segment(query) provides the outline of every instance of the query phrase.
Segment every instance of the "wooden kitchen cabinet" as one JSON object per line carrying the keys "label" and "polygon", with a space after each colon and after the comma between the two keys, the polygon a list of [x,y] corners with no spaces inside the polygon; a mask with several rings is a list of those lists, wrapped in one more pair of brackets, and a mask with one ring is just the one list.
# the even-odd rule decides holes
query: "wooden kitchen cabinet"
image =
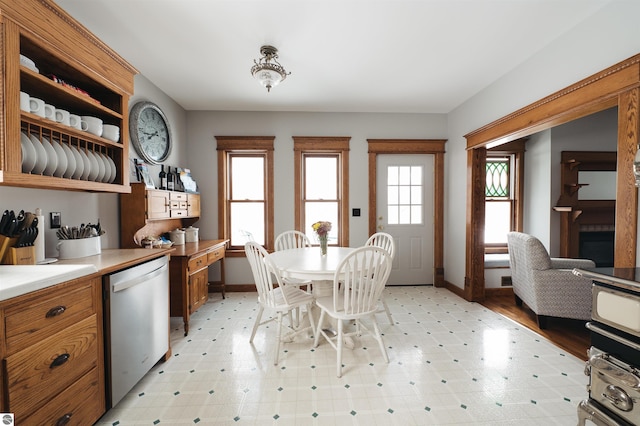
{"label": "wooden kitchen cabinet", "polygon": [[0,393],[0,412],[14,412],[16,424],[25,425],[61,424],[93,424],[106,412],[102,299],[102,282],[100,277],[92,278],[80,278],[0,302],[0,358],[2,362]]}
{"label": "wooden kitchen cabinet", "polygon": [[200,217],[200,194],[195,194],[187,193],[187,217]]}
{"label": "wooden kitchen cabinet", "polygon": [[[93,35],[51,0],[0,0],[1,31],[0,36],[0,77],[4,88],[1,92],[0,149],[0,185],[55,189],[80,190],[123,193],[129,192],[128,155],[128,103],[133,90],[133,79],[137,71],[116,53]],[[86,157],[92,171],[86,175],[59,171],[48,175],[23,169],[21,134],[32,135],[31,142],[42,148],[49,142],[57,142],[68,157]],[[120,129],[120,141],[114,142],[20,109],[20,91],[73,114],[98,117],[106,124],[117,125]],[[35,62],[36,70],[21,62],[20,54]],[[102,169],[100,163],[111,168],[109,175],[101,170],[94,172],[95,168]]]}
{"label": "wooden kitchen cabinet", "polygon": [[146,200],[146,215],[148,220],[165,219],[170,218],[170,205],[169,192],[162,190],[152,190],[150,189],[145,192]]}
{"label": "wooden kitchen cabinet", "polygon": [[199,219],[200,211],[200,194],[195,194],[173,191],[146,188],[143,183],[132,183],[130,194],[120,194],[120,231],[122,248],[135,248],[140,247],[135,243],[134,238],[140,240],[146,236],[157,236],[175,229],[192,225]]}
{"label": "wooden kitchen cabinet", "polygon": [[187,243],[183,245],[175,246],[175,251],[171,254],[170,265],[170,315],[174,317],[179,316],[183,317],[185,336],[188,335],[190,316],[208,300],[208,267],[214,263],[220,261],[221,271],[221,285],[224,285],[224,264],[225,250],[228,240],[202,240],[195,243]]}

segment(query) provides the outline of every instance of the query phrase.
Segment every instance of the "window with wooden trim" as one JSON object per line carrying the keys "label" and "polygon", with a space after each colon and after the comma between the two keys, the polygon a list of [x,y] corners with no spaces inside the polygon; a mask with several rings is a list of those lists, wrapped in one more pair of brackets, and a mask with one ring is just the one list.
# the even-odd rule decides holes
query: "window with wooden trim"
{"label": "window with wooden trim", "polygon": [[274,137],[227,137],[217,136],[218,168],[218,225],[220,238],[230,240],[228,252],[232,257],[235,251],[238,255],[244,254],[244,244],[250,240],[258,242],[268,249],[273,248],[273,219],[274,215],[273,192],[273,163]]}
{"label": "window with wooden trim", "polygon": [[312,242],[317,243],[316,238],[311,226],[318,221],[328,221],[332,223],[332,228],[329,234],[329,245],[348,246],[349,242],[348,187],[349,137],[294,137],[295,193],[295,227],[309,236]]}
{"label": "window with wooden trim", "polygon": [[507,233],[511,231],[522,231],[522,199],[520,195],[522,190],[522,172],[524,149],[524,141],[516,141],[499,147],[494,150],[488,150],[485,167],[486,176],[485,191],[485,253],[507,253]]}

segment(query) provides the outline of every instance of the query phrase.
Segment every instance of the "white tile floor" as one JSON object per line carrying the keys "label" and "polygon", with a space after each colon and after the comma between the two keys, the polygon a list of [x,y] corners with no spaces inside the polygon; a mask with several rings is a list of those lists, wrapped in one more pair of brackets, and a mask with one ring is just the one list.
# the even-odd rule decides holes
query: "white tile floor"
{"label": "white tile floor", "polygon": [[272,365],[274,326],[259,328],[253,347],[248,341],[257,309],[256,293],[228,293],[225,301],[216,293],[191,319],[191,332],[184,338],[181,319],[172,317],[172,359],[155,366],[119,404],[104,415],[97,425],[385,425],[573,425],[577,423],[576,406],[586,395],[587,377],[583,374],[584,362],[565,352],[535,333],[477,304],[467,302],[447,290],[430,287],[388,287],[384,293],[397,325],[391,327],[384,314],[377,315],[391,362],[385,364],[374,339],[367,337],[357,342],[354,350],[345,350],[343,376],[338,380],[335,369],[336,352],[325,342],[313,350],[311,339],[303,337],[282,346],[279,366]]}

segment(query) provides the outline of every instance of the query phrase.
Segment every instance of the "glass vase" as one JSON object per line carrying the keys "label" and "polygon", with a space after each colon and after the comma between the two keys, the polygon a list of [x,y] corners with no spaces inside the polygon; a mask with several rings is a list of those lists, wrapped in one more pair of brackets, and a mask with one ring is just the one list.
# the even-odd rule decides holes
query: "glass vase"
{"label": "glass vase", "polygon": [[328,239],[326,235],[324,236],[320,236],[318,237],[321,251],[321,255],[324,256],[328,253],[327,252]]}

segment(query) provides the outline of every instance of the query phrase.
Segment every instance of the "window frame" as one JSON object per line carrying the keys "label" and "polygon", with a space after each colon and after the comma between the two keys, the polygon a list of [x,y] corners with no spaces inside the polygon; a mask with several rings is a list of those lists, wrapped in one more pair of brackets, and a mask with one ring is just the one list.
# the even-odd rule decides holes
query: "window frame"
{"label": "window frame", "polygon": [[305,155],[323,156],[323,154],[330,155],[337,155],[338,161],[337,175],[338,187],[338,225],[339,229],[337,246],[349,246],[349,147],[350,137],[306,137],[294,136],[294,177],[295,229],[305,233],[304,227],[305,195],[305,182],[304,159]]}
{"label": "window frame", "polygon": [[[510,230],[515,231],[522,232],[523,226],[523,202],[524,180],[524,158],[526,138],[504,144],[492,149],[486,150],[486,158],[499,157],[510,157],[510,162],[509,179],[511,187],[510,196],[511,205]],[[507,243],[491,244],[484,242],[484,248],[485,254],[504,254],[508,253],[508,248]],[[486,165],[485,167],[485,187],[486,185]],[[485,205],[488,200],[485,194]]]}
{"label": "window frame", "polygon": [[[231,239],[230,196],[230,187],[229,162],[232,155],[259,155],[265,158],[264,170],[265,216],[264,214],[265,249],[272,250],[274,245],[274,148],[275,136],[251,136],[247,137],[231,136],[215,136],[217,143],[218,181],[218,234],[221,239]],[[230,245],[226,252],[227,257],[245,257],[244,247]]]}

